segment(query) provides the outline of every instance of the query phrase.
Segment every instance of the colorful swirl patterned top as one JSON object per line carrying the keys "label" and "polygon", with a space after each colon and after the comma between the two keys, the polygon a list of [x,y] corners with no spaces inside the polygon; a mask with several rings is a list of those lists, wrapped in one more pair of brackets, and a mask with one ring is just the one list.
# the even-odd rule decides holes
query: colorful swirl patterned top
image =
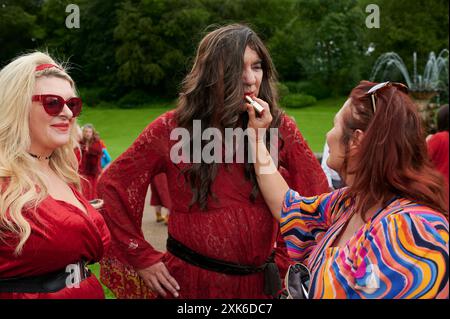
{"label": "colorful swirl patterned top", "polygon": [[310,289],[309,298],[389,298],[449,298],[449,262],[448,257],[449,223],[443,215],[430,208],[399,197],[393,198],[385,208],[381,209],[364,225],[357,231],[344,247],[330,247],[336,237],[352,213],[353,201],[345,198],[345,188],[333,192],[313,197],[302,197],[296,192],[290,189],[286,194],[281,215],[281,231],[286,243],[290,257],[307,265],[311,272]]}

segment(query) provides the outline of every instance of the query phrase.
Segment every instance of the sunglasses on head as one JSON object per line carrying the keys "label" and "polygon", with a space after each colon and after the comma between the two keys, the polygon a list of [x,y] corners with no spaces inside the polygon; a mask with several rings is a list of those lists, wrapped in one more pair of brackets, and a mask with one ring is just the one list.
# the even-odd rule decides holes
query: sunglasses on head
{"label": "sunglasses on head", "polygon": [[376,92],[383,88],[391,86],[393,86],[397,88],[407,94],[409,90],[407,86],[401,83],[387,81],[387,82],[380,83],[374,86],[366,93],[371,96],[372,108],[374,114],[376,111]]}
{"label": "sunglasses on head", "polygon": [[82,102],[81,98],[75,97],[65,100],[61,96],[49,94],[42,95],[32,95],[32,102],[41,102],[47,114],[51,116],[55,116],[59,115],[62,111],[66,104],[71,111],[74,117],[77,117],[81,112],[82,106]]}

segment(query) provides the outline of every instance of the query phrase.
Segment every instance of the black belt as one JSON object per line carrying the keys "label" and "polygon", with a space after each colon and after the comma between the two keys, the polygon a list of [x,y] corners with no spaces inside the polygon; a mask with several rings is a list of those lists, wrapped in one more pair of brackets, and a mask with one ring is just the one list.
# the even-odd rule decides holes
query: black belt
{"label": "black belt", "polygon": [[167,241],[167,249],[170,253],[188,263],[207,270],[232,275],[248,275],[257,273],[263,271],[265,272],[265,293],[274,296],[281,290],[281,281],[278,269],[274,261],[275,251],[272,252],[266,263],[259,266],[242,265],[212,258],[199,254],[175,239],[169,234]]}
{"label": "black belt", "polygon": [[13,293],[53,293],[67,287],[78,287],[79,283],[85,279],[91,276],[90,270],[86,267],[86,263],[83,261],[69,265],[63,270],[37,276],[28,277],[8,278],[0,279],[0,292]]}

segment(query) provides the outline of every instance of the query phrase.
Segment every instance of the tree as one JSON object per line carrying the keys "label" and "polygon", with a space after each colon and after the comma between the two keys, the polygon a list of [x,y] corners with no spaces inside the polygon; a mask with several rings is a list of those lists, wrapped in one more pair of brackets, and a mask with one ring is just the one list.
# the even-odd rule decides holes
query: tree
{"label": "tree", "polygon": [[[271,37],[279,35],[279,29],[284,29],[291,18],[287,18],[295,2],[290,0],[281,1],[277,0],[253,0],[241,1],[195,0],[191,1],[175,0],[168,0],[164,1],[150,0],[133,1],[129,0],[123,3],[118,13],[118,25],[115,30],[115,35],[120,44],[116,52],[116,60],[119,66],[118,79],[125,86],[132,88],[140,88],[176,93],[176,89],[182,79],[188,71],[195,53],[196,46],[203,36],[214,26],[237,22],[249,24],[269,44]],[[289,69],[290,62],[285,69]]]}
{"label": "tree", "polygon": [[37,24],[37,20],[36,13],[40,5],[40,1],[2,1],[0,5],[0,66],[1,66],[7,63],[18,54],[23,53],[35,47],[38,40],[44,37],[45,32],[44,29]]}
{"label": "tree", "polygon": [[[380,10],[380,29],[367,29],[366,34],[366,41],[373,43],[374,50],[371,55],[370,66],[382,53],[393,51],[401,56],[407,66],[412,66],[412,57],[414,52],[417,52],[419,61],[424,62],[417,65],[423,67],[428,57],[429,52],[433,50],[436,54],[445,48],[449,49],[449,40],[448,36],[449,20],[448,14],[449,6],[448,0],[398,0],[394,1],[388,0],[377,0],[375,3],[379,6]],[[363,8],[370,3],[374,3],[372,0],[365,0],[360,3]]]}
{"label": "tree", "polygon": [[299,45],[297,58],[309,79],[327,86],[334,94],[346,94],[361,78],[361,73],[364,57],[365,45],[363,36],[364,18],[361,8],[357,6],[357,1],[353,0],[330,1],[320,0],[299,0],[297,9],[300,16],[293,27],[296,32]]}
{"label": "tree", "polygon": [[[103,98],[117,99],[133,90],[144,91],[150,94],[176,96],[181,80],[189,70],[199,41],[214,26],[232,23],[247,23],[256,31],[267,45],[282,81],[308,81],[311,87],[321,87],[323,91],[344,94],[360,80],[368,78],[376,58],[384,52],[395,51],[404,59],[408,69],[412,64],[412,53],[417,51],[419,67],[423,67],[430,51],[438,52],[444,48],[448,48],[448,0],[438,0],[263,0],[122,0],[114,1],[92,0],[79,0],[75,3],[80,7],[81,25],[80,29],[68,29],[65,24],[67,6],[72,0],[1,0],[0,5],[0,65],[3,65],[20,53],[38,48],[49,52],[61,60],[70,60],[73,67],[71,74],[80,86],[93,88],[104,93]],[[365,26],[366,6],[374,3],[380,7],[381,19],[380,29],[369,29]],[[369,43],[376,51],[368,54]]]}
{"label": "tree", "polygon": [[117,76],[120,83],[127,88],[138,88],[167,93],[175,95],[177,87],[186,71],[188,60],[195,48],[196,40],[200,34],[203,26],[207,24],[210,16],[208,12],[202,8],[198,1],[167,0],[167,1],[149,0],[125,1],[118,11],[118,24],[115,30],[115,38],[119,44],[116,53],[116,59],[118,66]]}

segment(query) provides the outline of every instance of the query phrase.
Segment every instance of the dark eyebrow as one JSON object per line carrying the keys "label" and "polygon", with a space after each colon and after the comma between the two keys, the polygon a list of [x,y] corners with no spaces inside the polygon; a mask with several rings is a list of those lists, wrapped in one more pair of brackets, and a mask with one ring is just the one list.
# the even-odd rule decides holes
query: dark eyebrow
{"label": "dark eyebrow", "polygon": [[253,63],[252,64],[252,65],[257,64],[262,64],[263,60],[262,62],[262,59],[260,59],[258,60]]}

